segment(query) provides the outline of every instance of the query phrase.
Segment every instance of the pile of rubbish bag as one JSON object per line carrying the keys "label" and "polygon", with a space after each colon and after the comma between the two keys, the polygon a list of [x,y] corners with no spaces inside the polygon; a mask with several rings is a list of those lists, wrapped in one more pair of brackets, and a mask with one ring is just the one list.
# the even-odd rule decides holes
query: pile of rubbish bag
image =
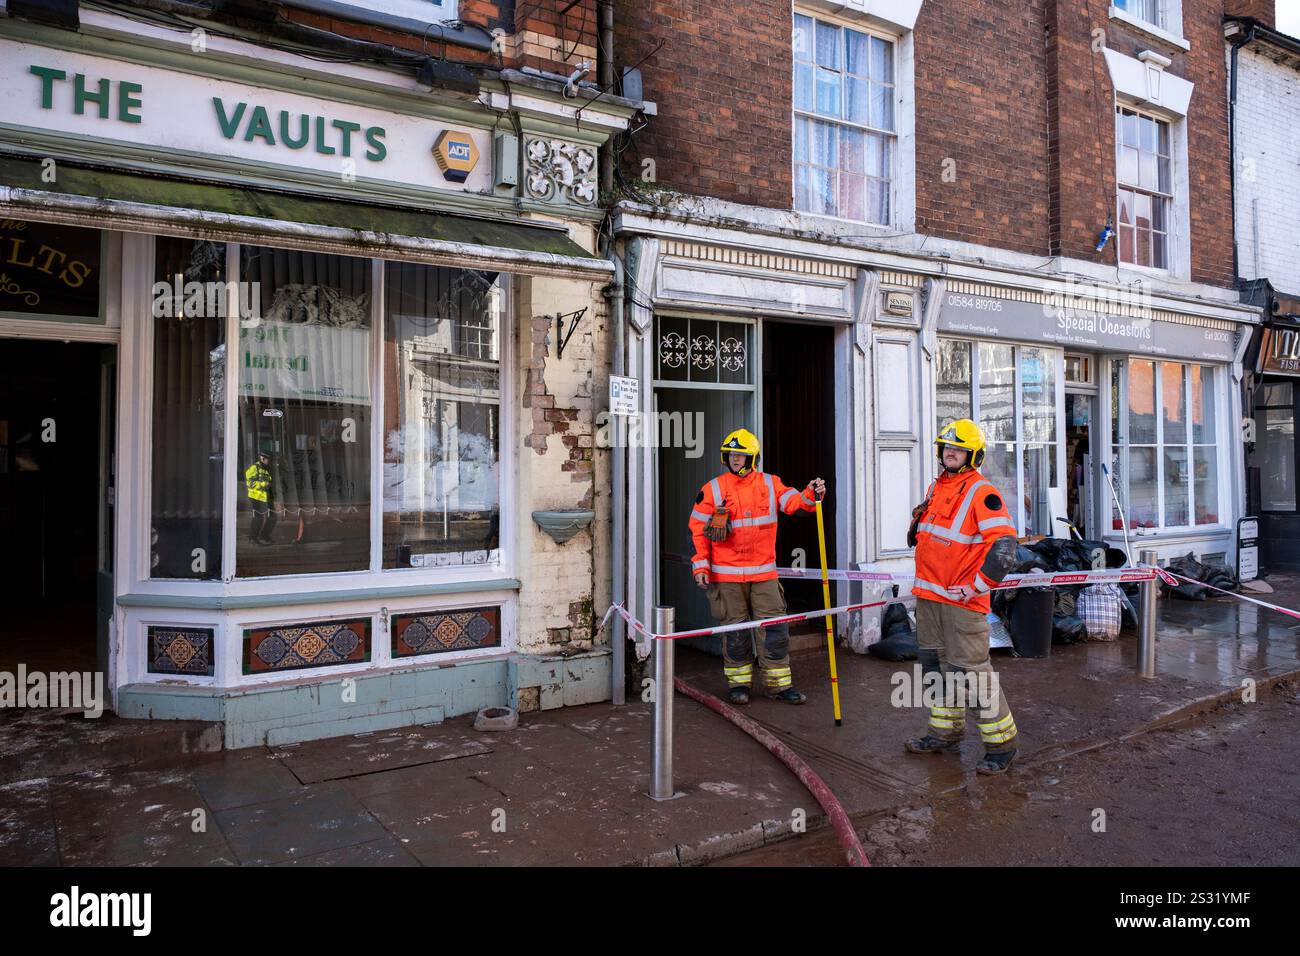
{"label": "pile of rubbish bag", "polygon": [[[1166,569],[1172,573],[1225,590],[1234,591],[1238,589],[1239,583],[1237,576],[1233,569],[1224,562],[1210,561],[1198,561],[1190,551],[1187,555],[1173,559],[1167,563]],[[1188,581],[1180,581],[1176,587],[1172,587],[1162,581],[1163,594],[1187,600],[1205,601],[1210,593],[1207,588]]]}
{"label": "pile of rubbish bag", "polygon": [[[1023,574],[1089,571],[1094,569],[1094,558],[1104,558],[1105,569],[1121,568],[1127,565],[1127,556],[1123,550],[1107,546],[1099,541],[1046,538],[1031,544],[1021,544],[1017,550],[1017,563],[1010,573]],[[1009,624],[1014,603],[1023,595],[1051,590],[1055,593],[1052,617],[1052,644],[1080,644],[1089,638],[1105,640],[1114,639],[1113,628],[1107,627],[1105,634],[1090,634],[1084,619],[1078,612],[1078,598],[1085,585],[1075,585],[1050,588],[1019,588],[993,592],[991,602],[992,610],[1003,623]],[[1137,585],[1128,585],[1107,593],[1107,597],[1118,601],[1122,622],[1136,628],[1137,617],[1134,603],[1137,597]]]}
{"label": "pile of rubbish bag", "polygon": [[918,647],[917,638],[912,629],[907,609],[902,603],[892,603],[886,607],[882,618],[881,627],[882,639],[867,646],[868,653],[889,661],[917,660]]}

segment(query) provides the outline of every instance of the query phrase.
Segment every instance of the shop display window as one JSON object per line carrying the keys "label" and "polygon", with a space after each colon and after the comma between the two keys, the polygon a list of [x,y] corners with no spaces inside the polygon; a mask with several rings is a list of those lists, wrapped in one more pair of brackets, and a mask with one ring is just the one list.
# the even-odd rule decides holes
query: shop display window
{"label": "shop display window", "polygon": [[384,347],[385,379],[383,473],[383,567],[485,563],[499,546],[500,427],[501,419],[501,336],[504,302],[501,274],[388,262],[385,272]]}
{"label": "shop display window", "polygon": [[367,569],[370,560],[371,380],[370,368],[371,260],[246,245],[240,249],[240,281],[257,290],[258,316],[240,320],[238,365],[237,573],[242,577]]}
{"label": "shop display window", "polygon": [[987,441],[982,474],[999,488],[1022,535],[1052,535],[1053,515],[1049,490],[1058,487],[1057,391],[1062,354],[1056,350],[987,342],[974,343],[953,339],[940,339],[936,371],[936,432],[955,419],[969,417],[979,422]]}
{"label": "shop display window", "polygon": [[226,340],[227,287],[224,282],[226,251],[224,244],[158,236],[155,247],[155,283],[152,291],[153,369],[150,576],[157,578],[220,579],[222,571],[223,478],[225,462]]}
{"label": "shop display window", "polygon": [[[1112,365],[1112,453],[1113,473],[1130,530],[1154,530],[1220,524],[1214,373],[1210,367],[1133,358]],[[1112,529],[1121,530],[1124,524],[1118,508],[1112,510]]]}

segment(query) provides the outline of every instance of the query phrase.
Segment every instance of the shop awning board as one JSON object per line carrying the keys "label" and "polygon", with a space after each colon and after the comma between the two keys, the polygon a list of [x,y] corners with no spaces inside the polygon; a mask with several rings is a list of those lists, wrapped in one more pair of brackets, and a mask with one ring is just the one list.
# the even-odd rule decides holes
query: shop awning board
{"label": "shop awning board", "polygon": [[60,162],[55,168],[56,182],[43,182],[40,160],[0,154],[0,217],[36,219],[84,227],[284,246],[321,252],[595,280],[612,273],[611,262],[591,255],[558,228],[271,190],[103,169]]}

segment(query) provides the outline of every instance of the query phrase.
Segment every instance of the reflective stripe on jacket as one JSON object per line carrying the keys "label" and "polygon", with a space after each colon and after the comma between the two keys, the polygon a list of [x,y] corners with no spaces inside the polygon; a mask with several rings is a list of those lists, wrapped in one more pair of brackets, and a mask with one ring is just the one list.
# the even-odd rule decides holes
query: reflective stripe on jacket
{"label": "reflective stripe on jacket", "polygon": [[[695,549],[692,561],[692,574],[702,570],[708,572],[710,580],[716,582],[739,582],[771,580],[777,578],[776,537],[778,513],[793,514],[799,510],[814,511],[817,504],[810,485],[802,492],[787,486],[776,476],[753,470],[741,478],[728,471],[704,485],[692,509],[689,524]],[[713,542],[704,533],[709,519],[720,506],[726,506],[731,520],[732,533],[723,541]]]}
{"label": "reflective stripe on jacket", "polygon": [[[990,610],[989,592],[995,583],[979,571],[994,541],[1000,537],[1017,534],[999,490],[976,470],[957,475],[943,474],[931,485],[927,507],[917,527],[916,578],[912,593],[919,598],[946,603],[987,614]],[[951,591],[960,586],[972,587],[977,596],[965,603]]]}
{"label": "reflective stripe on jacket", "polygon": [[272,480],[272,473],[257,462],[246,469],[245,476],[247,488],[247,494],[250,499],[267,503]]}

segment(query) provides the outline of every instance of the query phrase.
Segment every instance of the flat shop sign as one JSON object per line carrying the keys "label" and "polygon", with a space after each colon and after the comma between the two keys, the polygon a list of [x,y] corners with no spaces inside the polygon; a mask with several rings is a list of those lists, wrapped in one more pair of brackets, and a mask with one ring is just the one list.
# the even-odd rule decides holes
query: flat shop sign
{"label": "flat shop sign", "polygon": [[1243,582],[1257,579],[1259,569],[1258,556],[1258,517],[1246,517],[1239,520],[1237,524],[1237,567],[1239,580]]}
{"label": "flat shop sign", "polygon": [[[335,175],[343,183],[367,178],[428,188],[478,190],[491,189],[489,164],[476,162],[489,146],[487,130],[448,131],[429,119],[380,109],[339,103],[280,90],[176,72],[167,69],[0,39],[0,117],[7,126],[39,133],[120,143],[131,149],[147,142],[152,159],[182,162],[218,157],[232,161],[232,173],[246,177],[248,161]],[[446,177],[434,149],[440,132],[456,146],[456,178]]]}
{"label": "flat shop sign", "polygon": [[981,338],[996,338],[1140,354],[1228,362],[1234,357],[1234,336],[1232,332],[1158,320],[1135,319],[1073,309],[1059,309],[1049,303],[1036,303],[951,292],[946,294],[938,323],[938,330]]}
{"label": "flat shop sign", "polygon": [[1263,372],[1276,373],[1291,375],[1300,375],[1300,329],[1268,327],[1264,331],[1264,344],[1261,351]]}

